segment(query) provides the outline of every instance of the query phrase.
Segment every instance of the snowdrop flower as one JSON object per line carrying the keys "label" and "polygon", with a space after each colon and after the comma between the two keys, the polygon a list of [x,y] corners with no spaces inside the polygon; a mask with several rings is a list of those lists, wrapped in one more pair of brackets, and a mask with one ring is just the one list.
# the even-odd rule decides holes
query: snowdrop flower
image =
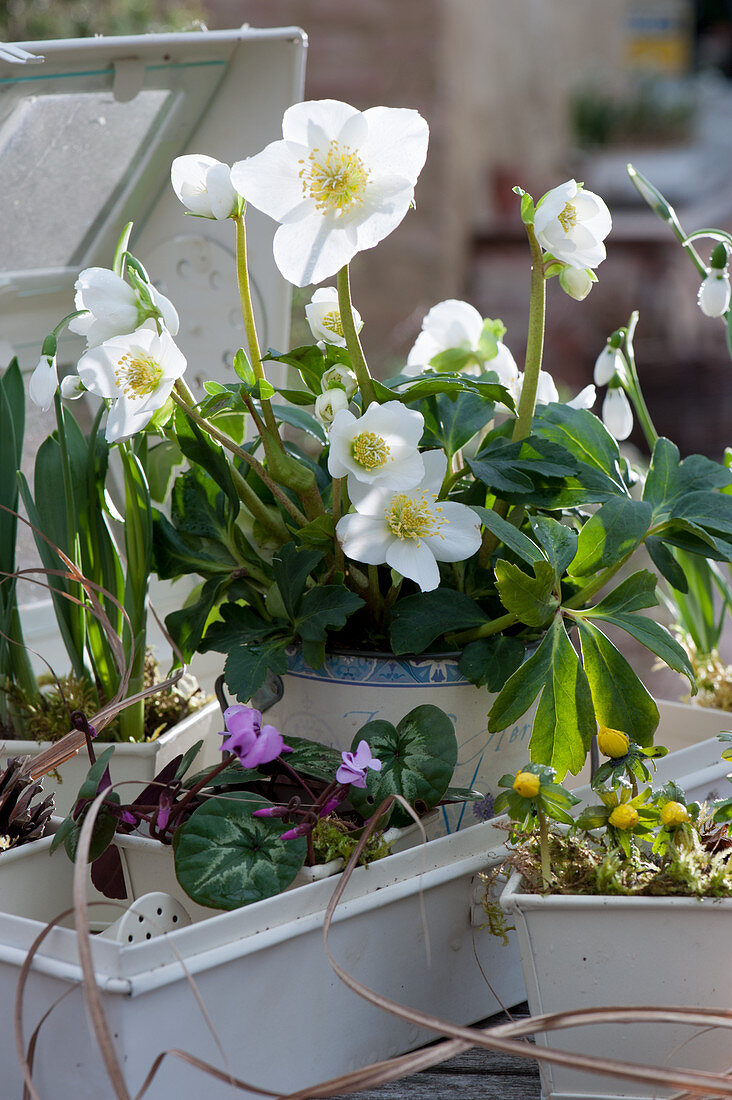
{"label": "snowdrop flower", "polygon": [[[339,306],[337,289],[333,287],[317,289],[305,309],[306,318],[315,340],[341,347],[346,347],[346,342],[343,330]],[[363,322],[357,311],[352,309],[356,330],[360,331],[363,326]]]}
{"label": "snowdrop flower", "polygon": [[274,239],[274,260],[286,280],[298,286],[322,282],[340,270],[358,252],[375,246],[401,222],[413,201],[415,184],[426,157],[429,130],[426,122],[415,110],[375,107],[362,112],[340,101],[324,100],[295,104],[284,113],[283,140],[273,142],[258,154],[232,166],[232,184],[246,201],[280,223]]}
{"label": "snowdrop flower", "polygon": [[321,388],[323,393],[333,389],[339,389],[343,390],[349,400],[353,397],[358,387],[357,379],[354,372],[342,364],[336,364],[325,370],[321,378]]}
{"label": "snowdrop flower", "polygon": [[611,217],[607,206],[599,196],[583,188],[572,179],[548,192],[537,204],[534,223],[534,231],[541,247],[559,260],[576,269],[595,268],[606,258],[606,251],[603,242],[611,228]]}
{"label": "snowdrop flower", "polygon": [[[423,320],[422,329],[409,353],[403,373],[411,377],[417,376],[429,367],[430,361],[440,353],[453,348],[475,353],[481,357],[479,346],[485,320],[473,306],[463,301],[448,299],[432,307]],[[486,370],[494,371],[498,376],[500,383],[508,387],[518,375],[518,368],[510,351],[498,337],[497,342],[497,354],[481,367],[477,363],[463,369],[466,374],[477,375]]]}
{"label": "snowdrop flower", "polygon": [[346,409],[336,413],[330,431],[330,448],[327,466],[332,477],[348,477],[348,490],[352,500],[355,488],[359,482],[369,485],[375,483],[386,488],[408,488],[421,480],[424,474],[423,458],[417,448],[424,429],[424,419],[421,413],[406,407],[397,400],[380,404],[372,403],[361,417],[357,417]]}
{"label": "snowdrop flower", "polygon": [[424,476],[419,484],[408,490],[365,485],[357,482],[349,483],[349,494],[356,511],[341,518],[335,529],[346,557],[368,564],[386,564],[417,584],[422,591],[432,591],[440,585],[438,561],[463,561],[477,551],[481,544],[480,522],[472,509],[454,501],[436,501],[448,466],[444,451],[434,450],[423,454]]}
{"label": "snowdrop flower", "polygon": [[730,280],[726,268],[722,270],[712,268],[699,287],[698,296],[698,305],[705,315],[712,318],[724,316],[730,308],[731,291]]}
{"label": "snowdrop flower", "polygon": [[220,750],[234,752],[244,768],[255,768],[261,764],[271,762],[284,751],[291,751],[284,743],[282,736],[273,725],[262,725],[262,714],[257,710],[238,703],[227,708],[224,712],[225,732],[219,735],[224,738]]}
{"label": "snowdrop flower", "polygon": [[366,740],[361,740],[355,752],[342,751],[342,763],[336,771],[336,780],[342,784],[350,784],[363,790],[366,786],[366,769],[381,771],[382,767],[382,761],[372,756],[369,744]]}
{"label": "snowdrop flower", "polygon": [[78,400],[86,391],[78,375],[67,375],[60,381],[60,390],[62,398],[66,400]]}
{"label": "snowdrop flower", "polygon": [[77,369],[80,380],[87,389],[101,397],[115,400],[107,420],[106,437],[109,442],[117,442],[128,438],[145,426],[157,409],[161,408],[168,398],[176,380],[183,375],[187,365],[185,358],[168,333],[164,331],[160,335],[151,328],[143,327],[133,333],[108,340],[98,347],[89,349],[80,359]]}
{"label": "snowdrop flower", "polygon": [[145,303],[140,296],[123,278],[111,270],[102,268],[87,268],[81,272],[75,284],[75,309],[88,311],[68,322],[70,331],[86,337],[88,348],[95,347],[112,338],[133,332],[149,318],[155,316],[159,312],[165,327],[171,335],[176,335],[179,325],[178,314],[171,302],[149,284],[146,288],[150,301]]}
{"label": "snowdrop flower", "polygon": [[602,419],[605,426],[610,433],[616,440],[621,441],[627,439],[633,429],[633,413],[625,391],[619,386],[608,388],[602,407]]}
{"label": "snowdrop flower", "polygon": [[30,378],[28,392],[32,401],[45,412],[50,408],[59,384],[55,356],[42,355]]}
{"label": "snowdrop flower", "polygon": [[624,375],[627,368],[622,350],[618,347],[613,346],[608,342],[597,358],[594,366],[593,377],[595,384],[599,386],[607,385],[618,375]]}
{"label": "snowdrop flower", "polygon": [[325,426],[331,426],[336,414],[348,408],[349,399],[345,391],[340,388],[334,388],[321,393],[316,399],[314,413],[317,420]]}
{"label": "snowdrop flower", "polygon": [[171,167],[171,182],[176,195],[190,213],[211,219],[219,220],[229,218],[236,212],[238,204],[238,196],[231,182],[231,170],[229,166],[203,154],[191,154],[175,158]]}

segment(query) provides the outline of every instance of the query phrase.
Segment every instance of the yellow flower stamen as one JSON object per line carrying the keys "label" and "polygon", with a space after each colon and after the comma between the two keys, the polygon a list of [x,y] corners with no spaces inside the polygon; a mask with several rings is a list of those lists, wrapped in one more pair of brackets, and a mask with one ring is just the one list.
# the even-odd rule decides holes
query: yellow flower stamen
{"label": "yellow flower stamen", "polygon": [[638,823],[639,819],[639,815],[636,809],[629,804],[624,803],[617,806],[609,816],[609,823],[616,828],[623,830],[629,830],[634,828]]}
{"label": "yellow flower stamen", "polygon": [[440,533],[440,527],[448,521],[441,516],[442,508],[432,506],[426,496],[418,498],[405,493],[396,494],[385,513],[387,522],[392,532],[399,538],[416,540]]}
{"label": "yellow flower stamen", "polygon": [[148,355],[143,354],[133,355],[125,353],[118,361],[115,377],[118,386],[128,398],[144,398],[155,391],[163,374],[163,370],[158,362]]}
{"label": "yellow flower stamen", "polygon": [[344,332],[340,314],[338,310],[333,310],[324,315],[322,319],[322,323],[323,327],[342,338],[344,337]]}
{"label": "yellow flower stamen", "polygon": [[352,454],[354,459],[368,471],[378,469],[386,465],[390,456],[390,448],[382,437],[373,432],[362,432],[354,438],[352,444]]}
{"label": "yellow flower stamen", "polygon": [[318,147],[312,150],[307,159],[300,162],[303,166],[300,172],[304,196],[315,199],[317,209],[322,213],[331,212],[343,217],[356,204],[360,204],[363,200],[369,174],[358,154],[348,147],[341,147],[336,140],[331,140],[324,157]]}
{"label": "yellow flower stamen", "polygon": [[513,789],[521,796],[525,798],[534,798],[539,792],[541,785],[541,780],[539,775],[531,772],[519,771],[516,775],[513,785]]}
{"label": "yellow flower stamen", "polygon": [[562,212],[558,215],[558,219],[563,228],[565,233],[569,233],[570,229],[577,224],[577,214],[576,209],[573,204],[568,202],[565,206]]}
{"label": "yellow flower stamen", "polygon": [[690,815],[688,810],[683,804],[676,801],[669,801],[662,807],[660,816],[662,824],[666,827],[672,828],[684,824],[690,820]]}

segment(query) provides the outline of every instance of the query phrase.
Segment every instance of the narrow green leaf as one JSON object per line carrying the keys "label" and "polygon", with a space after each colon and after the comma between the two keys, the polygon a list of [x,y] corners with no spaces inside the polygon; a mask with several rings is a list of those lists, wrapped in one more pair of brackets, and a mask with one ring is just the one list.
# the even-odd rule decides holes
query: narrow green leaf
{"label": "narrow green leaf", "polygon": [[626,579],[613,590],[605,595],[599,604],[582,614],[588,618],[601,617],[621,612],[626,613],[658,605],[658,600],[656,594],[656,578],[649,570],[639,570]]}
{"label": "narrow green leaf", "polygon": [[495,512],[480,506],[472,505],[472,509],[480,518],[483,525],[507,547],[512,550],[521,560],[530,565],[540,561],[546,561],[546,555],[541,548],[512,524]]}
{"label": "narrow green leaf", "polygon": [[653,735],[659,723],[659,713],[657,705],[629,663],[603,633],[589,621],[578,621],[584,667],[589,683],[598,724],[621,730],[639,744],[646,746],[653,744]]}
{"label": "narrow green leaf", "polygon": [[607,502],[590,517],[580,531],[576,554],[569,566],[570,575],[580,577],[597,574],[601,569],[614,564],[631,553],[641,542],[651,522],[652,508],[650,504],[621,497]]}
{"label": "narrow green leaf", "polygon": [[665,544],[663,540],[656,536],[648,536],[645,541],[645,546],[654,565],[669,584],[678,591],[684,593],[688,592],[688,583],[684,571],[681,567],[671,551]]}
{"label": "narrow green leaf", "polygon": [[561,619],[557,618],[547,636],[551,649],[551,661],[545,685],[539,702],[531,736],[530,751],[532,761],[552,767],[557,771],[557,778],[560,782],[568,771],[577,774],[584,764],[596,727],[592,698],[586,674],[568,637]]}
{"label": "narrow green leaf", "polygon": [[692,694],[696,694],[697,688],[693,668],[685,651],[666,629],[649,617],[621,612],[599,615],[596,607],[593,611],[593,618],[601,618],[605,621],[623,629],[662,660],[673,670],[687,677],[692,689]]}

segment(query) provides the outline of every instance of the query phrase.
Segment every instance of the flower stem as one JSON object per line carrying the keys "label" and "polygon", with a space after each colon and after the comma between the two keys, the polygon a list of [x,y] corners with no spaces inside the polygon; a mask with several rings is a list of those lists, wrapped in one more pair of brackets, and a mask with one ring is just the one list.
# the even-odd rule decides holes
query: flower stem
{"label": "flower stem", "polygon": [[465,631],[446,635],[447,644],[462,647],[473,641],[483,637],[487,637],[501,632],[505,629],[519,622],[518,618],[513,614],[508,613],[476,628]]}
{"label": "flower stem", "polygon": [[[638,311],[633,311],[626,331],[625,344],[625,355],[628,366],[628,376],[627,383],[624,387],[633,404],[638,421],[641,426],[651,453],[659,437],[646,404],[641,388],[635,358],[633,339],[639,316]],[[621,376],[621,383],[625,380]]]}
{"label": "flower stem", "polygon": [[[336,526],[341,517],[342,511],[342,493],[344,478],[333,478],[332,485],[332,512],[334,527]],[[344,571],[345,562],[343,550],[336,534],[334,551],[335,559],[335,569]]]}
{"label": "flower stem", "polygon": [[220,442],[222,446],[251,466],[260,478],[267,486],[275,498],[300,526],[305,526],[307,522],[306,517],[286,495],[278,484],[274,482],[260,462],[251,454],[238,445],[228,436],[215,427],[193,407],[188,404],[175,389],[171,395],[174,402],[185,411],[188,416],[214,439]]}
{"label": "flower stem", "polygon": [[544,337],[546,301],[546,285],[542,259],[542,251],[531,225],[526,226],[532,258],[528,331],[523,383],[512,437],[514,441],[524,439],[530,434],[542,361]]}
{"label": "flower stem", "polygon": [[368,594],[367,601],[370,612],[375,623],[380,624],[382,609],[381,595],[378,576],[378,566],[370,564],[367,566],[368,576]]}
{"label": "flower stem", "polygon": [[369,371],[360,341],[354,318],[351,298],[349,266],[347,264],[338,272],[337,281],[339,309],[345,339],[362,398],[364,412],[369,404],[376,401],[376,396],[372,378]]}
{"label": "flower stem", "polygon": [[[234,216],[236,231],[236,252],[237,274],[241,307],[251,364],[256,378],[261,381],[266,381],[266,376],[263,368],[257,333],[252,300],[247,258],[245,215],[241,213]],[[276,439],[280,440],[277,424],[269,399],[262,398],[261,403],[264,420],[268,429]]]}
{"label": "flower stem", "polygon": [[550,890],[552,878],[551,870],[549,844],[549,835],[546,817],[543,811],[537,807],[537,811],[539,830],[541,870],[544,888],[546,890]]}

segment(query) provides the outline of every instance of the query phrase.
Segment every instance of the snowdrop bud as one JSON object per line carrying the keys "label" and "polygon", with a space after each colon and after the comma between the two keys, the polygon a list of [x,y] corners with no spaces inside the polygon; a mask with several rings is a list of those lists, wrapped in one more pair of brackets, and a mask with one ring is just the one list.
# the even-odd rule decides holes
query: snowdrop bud
{"label": "snowdrop bud", "polygon": [[724,316],[730,307],[731,290],[729,276],[726,270],[721,270],[713,268],[702,282],[698,292],[698,305],[705,315],[712,318]]}
{"label": "snowdrop bud", "polygon": [[54,396],[58,387],[58,377],[55,356],[42,355],[29,381],[29,395],[32,401],[44,411],[48,410],[53,402]]}
{"label": "snowdrop bud", "polygon": [[321,386],[323,393],[333,389],[340,389],[345,391],[346,397],[350,400],[356,391],[358,383],[355,373],[343,364],[336,364],[324,371],[321,380]]}
{"label": "snowdrop bud", "polygon": [[627,439],[633,429],[633,414],[625,392],[620,386],[608,389],[602,408],[602,419],[605,426],[610,433],[616,440],[621,441]]}
{"label": "snowdrop bud", "polygon": [[315,415],[319,422],[326,426],[330,426],[336,414],[342,410],[347,409],[349,402],[349,398],[344,390],[340,388],[334,388],[328,390],[317,397],[315,403]]}
{"label": "snowdrop bud", "polygon": [[60,392],[63,399],[68,400],[78,400],[86,391],[78,375],[66,375],[61,381],[60,386]]}
{"label": "snowdrop bud", "polygon": [[590,269],[577,269],[566,267],[559,273],[559,283],[563,290],[572,298],[581,302],[589,294],[593,284],[598,279]]}
{"label": "snowdrop bud", "polygon": [[625,362],[623,354],[619,347],[614,347],[608,342],[596,360],[593,375],[594,384],[600,386],[609,384],[625,367]]}

